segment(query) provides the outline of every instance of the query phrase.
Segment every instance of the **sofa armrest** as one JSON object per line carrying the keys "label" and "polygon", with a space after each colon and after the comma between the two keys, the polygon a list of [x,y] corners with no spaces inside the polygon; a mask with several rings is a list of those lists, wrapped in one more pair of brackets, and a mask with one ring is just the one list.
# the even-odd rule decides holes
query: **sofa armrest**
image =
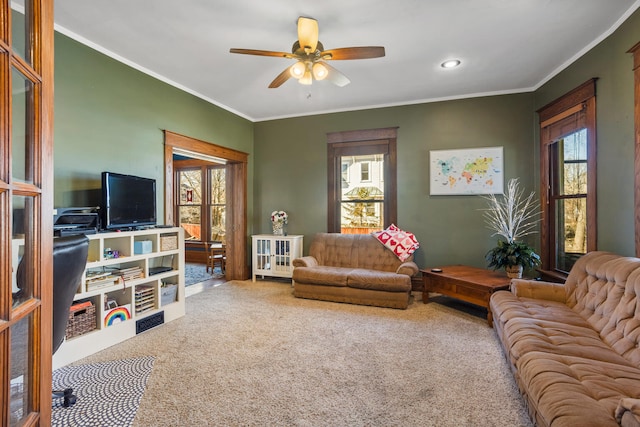
{"label": "sofa armrest", "polygon": [[566,296],[564,284],[540,281],[517,279],[512,279],[511,284],[511,289],[512,293],[519,297],[547,300],[566,303]]}
{"label": "sofa armrest", "polygon": [[404,262],[397,268],[396,273],[399,274],[405,274],[411,277],[415,275],[419,271],[418,267],[416,263],[412,261],[406,261],[408,262]]}
{"label": "sofa armrest", "polygon": [[306,257],[297,258],[292,261],[292,265],[295,267],[314,267],[318,265],[318,263],[315,257],[311,256],[304,256]]}
{"label": "sofa armrest", "polygon": [[636,427],[640,426],[640,399],[630,398],[624,398],[620,400],[620,401],[616,409],[615,414],[616,420],[620,426],[625,427]]}

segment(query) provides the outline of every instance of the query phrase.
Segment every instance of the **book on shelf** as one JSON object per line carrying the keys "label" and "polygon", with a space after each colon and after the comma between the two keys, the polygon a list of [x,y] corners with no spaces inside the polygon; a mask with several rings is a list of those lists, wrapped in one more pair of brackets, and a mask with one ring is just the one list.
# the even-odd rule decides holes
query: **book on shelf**
{"label": "book on shelf", "polygon": [[135,293],[135,309],[136,313],[141,313],[155,308],[155,302],[156,298],[153,286],[145,285],[136,286]]}
{"label": "book on shelf", "polygon": [[125,268],[118,269],[113,271],[113,274],[118,274],[124,281],[137,279],[145,277],[141,267],[137,266]]}
{"label": "book on shelf", "polygon": [[113,272],[108,270],[104,270],[88,270],[86,276],[85,285],[88,292],[114,285],[120,281],[120,277],[113,274]]}
{"label": "book on shelf", "polygon": [[139,314],[150,310],[154,308],[154,303],[152,302],[148,304],[140,307],[136,306],[136,310],[135,308],[136,314]]}
{"label": "book on shelf", "polygon": [[91,278],[87,277],[86,283],[85,283],[87,291],[91,291],[99,289],[117,284],[121,277],[113,275],[109,275],[107,276],[103,276],[96,278]]}
{"label": "book on shelf", "polygon": [[97,270],[88,270],[86,274],[87,280],[92,280],[106,277],[112,275],[111,271]]}
{"label": "book on shelf", "polygon": [[137,286],[135,290],[136,297],[140,295],[144,295],[148,294],[153,293],[154,289],[152,286],[146,285],[140,285],[142,286]]}
{"label": "book on shelf", "polygon": [[136,299],[135,304],[136,306],[143,305],[144,305],[150,302],[151,302],[152,304],[155,299],[152,294],[151,296],[139,299]]}

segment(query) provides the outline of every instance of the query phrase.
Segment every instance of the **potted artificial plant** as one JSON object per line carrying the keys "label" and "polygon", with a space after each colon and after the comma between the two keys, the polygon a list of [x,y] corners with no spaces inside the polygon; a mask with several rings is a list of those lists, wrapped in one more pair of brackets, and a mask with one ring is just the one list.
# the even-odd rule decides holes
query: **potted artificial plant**
{"label": "potted artificial plant", "polygon": [[523,190],[519,188],[519,183],[517,179],[511,179],[508,183],[506,193],[499,199],[493,194],[486,196],[489,205],[484,214],[488,228],[494,231],[493,236],[497,235],[503,237],[497,241],[497,245],[486,254],[486,259],[489,267],[495,270],[504,268],[510,278],[520,278],[524,268],[534,268],[540,264],[540,256],[528,245],[519,239],[527,235],[536,233],[535,226],[540,221],[538,217],[540,213],[533,191],[527,198],[523,197]]}

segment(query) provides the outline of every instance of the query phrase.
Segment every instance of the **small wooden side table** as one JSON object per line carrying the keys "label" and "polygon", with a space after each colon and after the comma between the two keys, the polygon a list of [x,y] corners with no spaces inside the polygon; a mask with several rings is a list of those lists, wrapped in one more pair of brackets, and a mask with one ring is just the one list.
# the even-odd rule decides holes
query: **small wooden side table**
{"label": "small wooden side table", "polygon": [[488,312],[487,319],[489,326],[493,327],[492,313],[489,307],[489,300],[493,292],[509,289],[511,280],[506,274],[490,270],[461,265],[451,265],[437,268],[421,270],[423,279],[423,303],[429,303],[429,292],[435,292],[486,308]]}

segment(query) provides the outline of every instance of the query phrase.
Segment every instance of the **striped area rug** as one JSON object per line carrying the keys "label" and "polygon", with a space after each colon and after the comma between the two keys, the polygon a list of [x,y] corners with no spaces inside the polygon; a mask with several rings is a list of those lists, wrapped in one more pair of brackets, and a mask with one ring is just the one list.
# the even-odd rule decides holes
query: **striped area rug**
{"label": "striped area rug", "polygon": [[63,398],[53,399],[51,423],[53,427],[67,427],[71,426],[86,427],[104,426],[117,427],[131,427],[142,397],[145,391],[147,382],[153,368],[154,358],[149,356],[140,358],[117,360],[101,363],[62,367],[53,372],[53,390],[62,390],[71,386],[77,398],[77,403],[70,407],[63,407]]}

